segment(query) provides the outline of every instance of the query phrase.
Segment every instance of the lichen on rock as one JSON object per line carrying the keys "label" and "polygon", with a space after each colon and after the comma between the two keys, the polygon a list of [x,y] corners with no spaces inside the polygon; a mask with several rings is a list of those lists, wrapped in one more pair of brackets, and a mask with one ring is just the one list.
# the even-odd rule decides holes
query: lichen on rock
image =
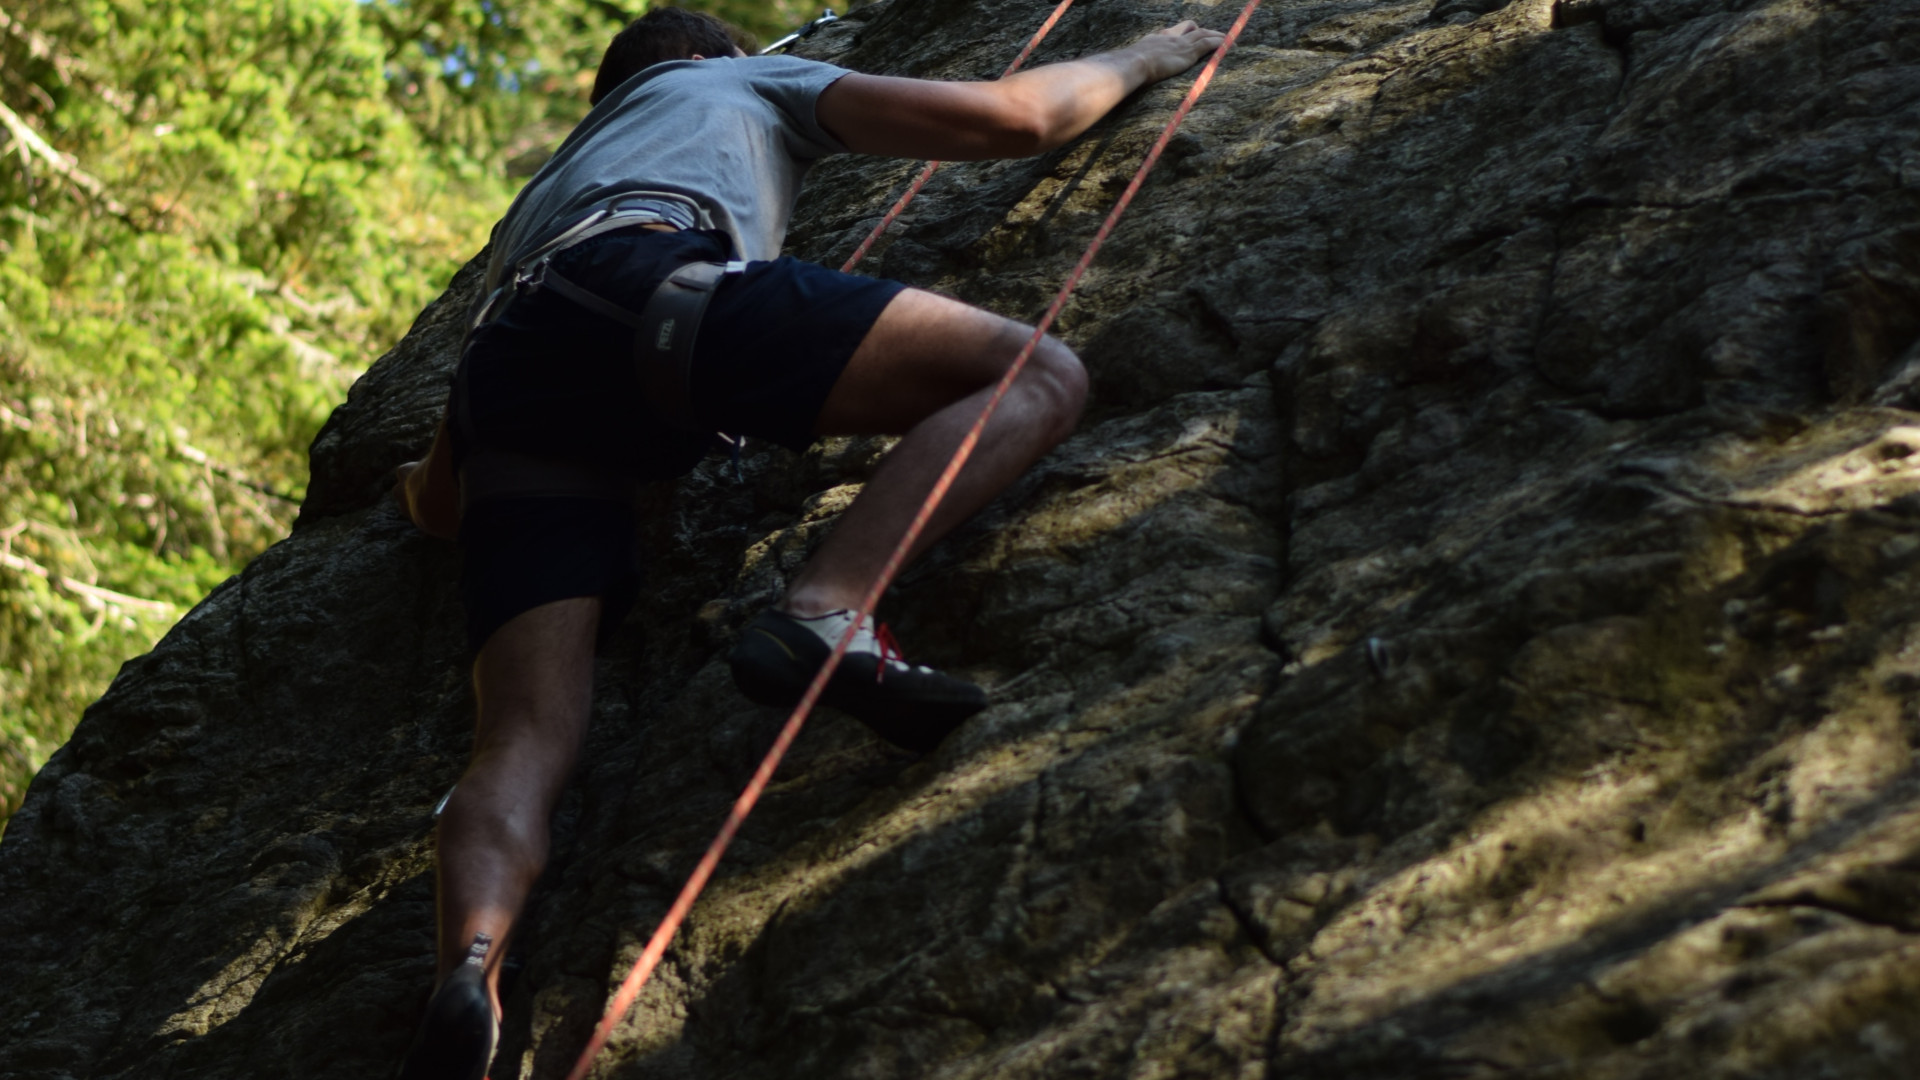
{"label": "lichen on rock", "polygon": [[[922,761],[900,755],[833,713],[814,720],[595,1075],[630,1077],[1884,1077],[1920,1068],[1920,507],[1920,0],[1267,0],[1060,323],[1095,386],[1080,432],[898,584],[886,611],[918,653],[988,684],[995,705]],[[298,528],[127,668],[37,780],[0,846],[0,1076],[377,1076],[404,1048],[431,974],[430,810],[460,769],[470,722],[451,549],[415,535],[380,501],[388,469],[418,452],[437,419],[473,267],[359,383],[313,447],[313,482]],[[646,596],[600,663],[589,753],[558,820],[555,860],[531,907],[494,1078],[561,1076],[780,721],[732,690],[721,657],[869,472],[884,443],[839,438],[798,456],[761,448],[646,495]],[[1142,93],[1079,142],[1032,160],[947,166],[877,251],[870,269],[1026,319],[1036,316],[1185,88],[1179,80]],[[820,31],[809,55],[881,73],[990,78],[1049,6],[884,0]],[[825,262],[843,256],[906,182],[911,164],[840,157],[816,169],[795,220],[793,250]],[[1184,16],[1223,22],[1227,9],[1105,0],[1073,9],[1037,60],[1102,49]]]}

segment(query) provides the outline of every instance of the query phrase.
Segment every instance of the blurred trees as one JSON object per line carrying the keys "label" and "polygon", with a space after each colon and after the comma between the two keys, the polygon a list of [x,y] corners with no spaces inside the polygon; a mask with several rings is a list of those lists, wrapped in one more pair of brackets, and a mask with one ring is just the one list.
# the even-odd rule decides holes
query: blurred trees
{"label": "blurred trees", "polygon": [[[124,658],[145,648],[206,591],[285,533],[304,489],[306,446],[343,392],[478,247],[517,183],[585,111],[585,92],[605,41],[641,7],[586,0],[0,0],[0,823]],[[701,6],[769,37],[817,13],[787,0],[726,0]]]}

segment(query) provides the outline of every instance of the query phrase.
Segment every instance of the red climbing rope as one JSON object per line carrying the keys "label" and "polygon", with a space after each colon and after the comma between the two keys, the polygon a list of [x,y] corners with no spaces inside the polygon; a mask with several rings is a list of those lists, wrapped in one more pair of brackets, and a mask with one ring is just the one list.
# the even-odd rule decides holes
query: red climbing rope
{"label": "red climbing rope", "polygon": [[[928,162],[902,195],[858,246],[840,270],[844,273],[851,272],[927,183],[943,162],[933,160]],[[1003,73],[1001,79],[1011,75],[1021,67],[1035,49],[1054,27],[1075,0],[1061,0],[1051,14]]]}
{"label": "red climbing rope", "polygon": [[[1029,360],[1180,125],[1247,24],[1261,0],[1249,0],[1187,94],[1017,356],[1012,362],[860,603],[858,613],[795,708],[673,904],[619,988],[567,1080],[583,1080],[613,1029],[626,1015],[749,813],[767,786],[856,635],[898,573],[913,546],[978,443],[983,429]],[[1067,5],[1064,1],[1055,12],[1055,20]]]}

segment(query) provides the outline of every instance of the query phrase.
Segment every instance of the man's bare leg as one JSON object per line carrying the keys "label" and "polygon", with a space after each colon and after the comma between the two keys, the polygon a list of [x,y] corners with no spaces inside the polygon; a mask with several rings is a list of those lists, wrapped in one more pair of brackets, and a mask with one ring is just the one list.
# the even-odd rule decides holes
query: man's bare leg
{"label": "man's bare leg", "polygon": [[576,762],[590,713],[593,657],[601,600],[591,597],[556,601],[520,614],[496,631],[482,648],[474,666],[477,712],[475,744],[470,762],[440,818],[437,836],[438,978],[444,980],[462,960],[476,933],[490,934],[494,944],[488,956],[488,988],[497,1012],[499,964],[506,954],[509,935],[548,859],[550,815]]}
{"label": "man's bare leg", "polygon": [[[883,312],[832,389],[815,427],[819,434],[904,434],[794,582],[780,606],[791,614],[809,616],[856,606],[1032,330],[1018,323],[931,293],[910,289],[898,295]],[[1058,341],[1046,337],[989,422],[973,454],[909,554],[912,559],[977,511],[1072,431],[1084,401],[1087,377],[1077,358]]]}

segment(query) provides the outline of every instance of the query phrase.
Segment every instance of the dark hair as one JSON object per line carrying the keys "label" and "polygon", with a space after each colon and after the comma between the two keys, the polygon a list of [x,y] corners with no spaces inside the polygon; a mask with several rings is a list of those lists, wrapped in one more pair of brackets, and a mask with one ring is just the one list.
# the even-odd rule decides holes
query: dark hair
{"label": "dark hair", "polygon": [[758,47],[751,35],[711,15],[670,6],[652,8],[621,30],[608,46],[598,70],[590,97],[590,104],[596,104],[624,82],[650,65],[668,61],[688,59],[694,56],[719,57],[731,56],[736,45],[749,54]]}

